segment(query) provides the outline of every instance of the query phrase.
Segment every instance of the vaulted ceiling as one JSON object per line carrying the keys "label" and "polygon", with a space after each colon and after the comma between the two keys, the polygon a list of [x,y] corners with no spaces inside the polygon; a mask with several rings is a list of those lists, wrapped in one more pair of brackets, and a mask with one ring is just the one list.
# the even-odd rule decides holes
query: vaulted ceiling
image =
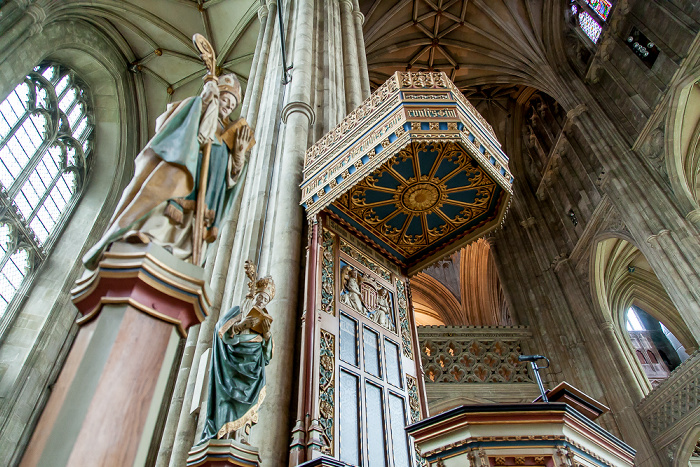
{"label": "vaulted ceiling", "polygon": [[402,0],[395,2],[376,0],[361,0],[360,5],[365,18],[364,29],[370,79],[374,85],[382,84],[395,70],[444,70],[462,90],[476,85],[497,83],[526,84],[546,91],[550,85],[553,71],[546,61],[549,25],[548,19],[558,14],[559,2],[540,0]]}
{"label": "vaulted ceiling", "polygon": [[155,117],[164,111],[166,104],[198,93],[206,71],[192,43],[192,36],[197,32],[208,38],[214,47],[218,58],[217,62],[222,72],[236,72],[245,88],[248,77],[259,29],[257,14],[259,2],[254,0],[65,0],[60,2],[51,2],[47,14],[52,18],[80,19],[90,22],[110,37],[120,48],[124,56],[124,66],[132,71],[143,75],[144,91],[149,123],[149,133],[153,132]]}

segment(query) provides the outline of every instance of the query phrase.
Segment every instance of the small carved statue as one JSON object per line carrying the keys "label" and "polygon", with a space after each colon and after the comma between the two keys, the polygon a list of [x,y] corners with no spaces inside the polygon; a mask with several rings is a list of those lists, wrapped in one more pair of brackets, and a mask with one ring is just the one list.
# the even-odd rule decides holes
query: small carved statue
{"label": "small carved statue", "polygon": [[376,309],[373,318],[376,323],[386,328],[390,328],[389,318],[391,311],[390,298],[388,290],[382,287],[378,289],[377,296]]}
{"label": "small carved statue", "polygon": [[271,276],[256,279],[256,268],[250,261],[246,261],[245,266],[246,274],[250,280],[248,283],[249,291],[242,306],[235,306],[221,316],[215,327],[211,358],[206,419],[200,442],[215,438],[228,438],[247,443],[251,427],[258,421],[258,410],[265,397],[265,367],[272,360],[274,344],[270,330],[272,319],[265,307],[275,295],[275,286]]}
{"label": "small carved statue", "polygon": [[363,278],[360,273],[350,266],[346,265],[341,270],[341,280],[346,292],[341,295],[341,303],[345,304],[361,314],[364,314],[366,308],[363,303],[361,292],[361,285]]}
{"label": "small carved statue", "polygon": [[[216,77],[213,49],[208,54],[203,52],[202,57],[210,68],[201,95],[167,105],[167,111],[156,120],[156,133],[135,159],[135,174],[125,189],[104,235],[86,254],[83,261],[88,269],[94,269],[110,244],[118,240],[140,243],[153,242],[163,247],[182,260],[200,263],[206,243],[214,241],[217,237],[218,225],[244,169],[247,154],[254,143],[251,129],[243,118],[231,123],[229,117],[241,102],[241,86],[234,73]],[[195,44],[199,49],[211,47],[201,35],[195,35]]]}

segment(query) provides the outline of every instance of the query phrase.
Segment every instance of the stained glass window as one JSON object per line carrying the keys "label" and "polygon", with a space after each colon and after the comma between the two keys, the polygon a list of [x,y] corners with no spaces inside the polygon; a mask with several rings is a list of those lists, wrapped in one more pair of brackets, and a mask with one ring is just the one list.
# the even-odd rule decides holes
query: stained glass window
{"label": "stained glass window", "polygon": [[586,3],[591,6],[591,7],[599,17],[606,21],[612,7],[612,3],[607,0],[586,0]]}
{"label": "stained glass window", "polygon": [[586,11],[581,11],[578,16],[580,25],[581,28],[588,37],[596,44],[598,40],[602,31],[601,27]]}
{"label": "stained glass window", "polygon": [[29,286],[30,278],[45,259],[65,221],[82,191],[88,165],[86,158],[91,150],[93,125],[87,88],[68,70],[56,64],[43,64],[35,68],[0,104],[0,322],[4,330],[8,321],[8,312],[21,292]]}
{"label": "stained glass window", "polygon": [[[602,33],[603,28],[603,24],[609,17],[613,4],[612,0],[570,0],[570,13],[576,20],[574,24],[578,25],[586,35],[593,43],[597,43]],[[594,18],[595,14],[598,18]]]}

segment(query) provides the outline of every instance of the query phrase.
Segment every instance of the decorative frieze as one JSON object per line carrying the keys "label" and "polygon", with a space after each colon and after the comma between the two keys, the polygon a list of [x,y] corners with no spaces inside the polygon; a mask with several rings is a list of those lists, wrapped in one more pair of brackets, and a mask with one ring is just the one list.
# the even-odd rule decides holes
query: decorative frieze
{"label": "decorative frieze", "polygon": [[373,272],[377,274],[385,280],[391,282],[391,273],[385,268],[379,265],[366,256],[345,240],[341,238],[340,241],[340,251],[341,251],[357,261],[362,265],[366,267]]}
{"label": "decorative frieze", "polygon": [[334,443],[335,381],[335,336],[329,332],[322,329],[320,333],[320,355],[319,378],[319,423],[322,428],[322,435],[324,443],[321,449],[322,453],[332,456],[334,455]]}
{"label": "decorative frieze", "polygon": [[335,257],[334,248],[335,238],[334,234],[324,228],[323,233],[322,246],[321,283],[321,310],[335,316],[334,289],[334,269]]}
{"label": "decorative frieze", "polygon": [[412,424],[420,420],[420,406],[419,401],[417,379],[410,375],[406,375],[406,379],[409,399],[409,406],[410,418]]}
{"label": "decorative frieze", "polygon": [[412,360],[413,360],[413,352],[412,348],[410,327],[407,312],[408,302],[406,292],[403,280],[397,279],[396,284],[397,298],[400,327],[400,331],[402,342],[403,355]]}
{"label": "decorative frieze", "polygon": [[[521,339],[529,338],[529,332],[521,327],[467,327],[455,328],[440,326],[421,329],[420,337],[421,355],[427,383],[515,383],[532,382],[525,365],[517,360],[521,352]],[[432,328],[439,328],[442,332],[431,332]]]}

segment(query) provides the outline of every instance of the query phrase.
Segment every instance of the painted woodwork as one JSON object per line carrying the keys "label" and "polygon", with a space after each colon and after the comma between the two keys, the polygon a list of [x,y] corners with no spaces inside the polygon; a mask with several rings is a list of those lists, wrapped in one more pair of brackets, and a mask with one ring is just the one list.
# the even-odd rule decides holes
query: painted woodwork
{"label": "painted woodwork", "polygon": [[451,467],[467,465],[482,467],[500,465],[556,466],[567,465],[631,467],[634,463],[635,450],[565,403],[555,402],[547,404],[501,404],[465,405],[444,412],[408,426],[407,432],[413,437],[423,456],[432,465]]}
{"label": "painted woodwork", "polygon": [[508,158],[502,150],[491,128],[443,73],[423,73],[397,72],[366,101],[306,152],[301,202],[310,217],[325,209],[357,236],[411,274],[438,258],[456,250],[497,227],[503,219],[509,203],[513,178],[508,168]]}

